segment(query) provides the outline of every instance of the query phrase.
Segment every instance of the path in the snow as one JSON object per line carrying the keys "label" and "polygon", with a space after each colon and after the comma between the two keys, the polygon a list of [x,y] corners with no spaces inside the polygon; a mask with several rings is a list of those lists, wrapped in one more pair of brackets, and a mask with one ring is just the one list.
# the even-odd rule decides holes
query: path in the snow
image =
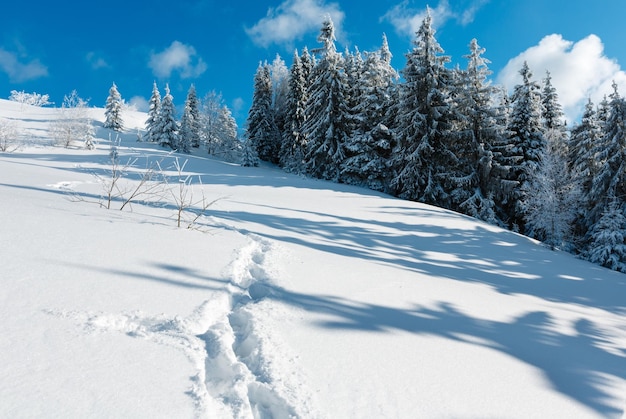
{"label": "path in the snow", "polygon": [[[214,292],[185,318],[163,314],[154,316],[139,312],[117,314],[50,310],[46,312],[51,315],[74,320],[89,333],[119,332],[135,338],[144,339],[182,351],[191,362],[195,373],[191,378],[192,384],[187,394],[194,400],[197,417],[224,418],[271,418],[318,417],[311,408],[310,395],[302,383],[294,358],[273,333],[270,325],[263,324],[263,315],[270,301],[265,298],[271,294],[270,277],[264,265],[274,245],[270,241],[254,235],[248,235],[247,244],[237,251],[225,274],[231,279],[223,290]],[[292,370],[286,374],[286,368]]]}

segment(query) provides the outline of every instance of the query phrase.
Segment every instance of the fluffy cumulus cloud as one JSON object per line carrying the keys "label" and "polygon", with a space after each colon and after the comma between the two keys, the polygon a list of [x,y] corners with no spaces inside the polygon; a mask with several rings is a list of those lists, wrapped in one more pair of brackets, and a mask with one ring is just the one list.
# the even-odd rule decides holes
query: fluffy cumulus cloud
{"label": "fluffy cumulus cloud", "polygon": [[539,43],[510,60],[497,76],[498,83],[503,85],[510,90],[522,81],[519,72],[525,60],[533,73],[535,80],[540,81],[544,79],[548,70],[551,75],[553,85],[556,89],[569,124],[578,120],[589,97],[597,104],[603,96],[611,93],[613,80],[618,84],[620,92],[626,93],[626,75],[617,62],[605,55],[603,43],[599,37],[592,34],[577,42],[568,41],[558,34],[553,34],[543,38]]}
{"label": "fluffy cumulus cloud", "polygon": [[336,3],[327,4],[322,0],[286,0],[276,8],[269,8],[267,15],[250,28],[246,28],[247,35],[259,46],[267,47],[272,44],[287,45],[293,44],[295,40],[301,39],[303,35],[319,29],[325,16],[330,16],[334,24],[337,36],[341,34],[341,28],[345,15]]}
{"label": "fluffy cumulus cloud", "polygon": [[[435,8],[430,8],[430,14],[432,19],[432,23],[435,28],[441,27],[450,20],[452,20],[464,26],[472,22],[476,14],[484,4],[490,0],[476,0],[456,1],[454,7],[451,6],[448,0],[441,0]],[[426,16],[428,9],[416,9],[412,8],[407,0],[405,0],[388,11],[381,19],[392,24],[398,33],[405,35],[412,38]]]}
{"label": "fluffy cumulus cloud", "polygon": [[42,64],[39,60],[31,60],[27,62],[21,61],[17,54],[0,48],[0,70],[8,75],[11,82],[18,83],[43,77],[48,75],[47,67]]}
{"label": "fluffy cumulus cloud", "polygon": [[207,67],[206,63],[198,56],[194,47],[189,45],[186,45],[178,41],[174,41],[171,45],[164,50],[160,52],[152,54],[148,64],[154,75],[160,78],[169,78],[173,72],[178,72],[181,78],[194,78],[199,76],[206,71]]}

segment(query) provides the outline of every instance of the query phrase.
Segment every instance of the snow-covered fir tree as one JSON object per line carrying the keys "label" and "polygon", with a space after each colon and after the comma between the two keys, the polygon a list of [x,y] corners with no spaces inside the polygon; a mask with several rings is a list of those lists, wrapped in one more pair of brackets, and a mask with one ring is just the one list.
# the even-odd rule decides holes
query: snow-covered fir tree
{"label": "snow-covered fir tree", "polygon": [[170,92],[169,85],[166,85],[165,90],[165,95],[161,103],[157,120],[152,130],[156,142],[164,147],[169,147],[175,150],[178,148],[178,132],[179,128],[176,116],[175,106],[173,102],[173,97]]}
{"label": "snow-covered fir tree", "polygon": [[301,173],[304,171],[303,162],[306,146],[306,139],[303,132],[303,128],[306,117],[305,112],[308,95],[308,81],[306,77],[301,58],[295,50],[292,63],[289,71],[287,101],[286,104],[285,123],[280,154],[280,165],[287,171],[295,173]]}
{"label": "snow-covered fir tree", "polygon": [[315,177],[335,181],[339,181],[341,164],[345,158],[344,145],[349,130],[347,101],[344,95],[346,87],[346,76],[342,67],[342,56],[336,51],[335,42],[335,29],[331,19],[328,15],[323,23],[318,39],[323,46],[315,51],[319,59],[311,74],[310,94],[306,109],[306,121],[303,128],[307,141],[307,150],[305,156],[305,162],[306,172]]}
{"label": "snow-covered fir tree", "polygon": [[569,142],[568,133],[566,126],[564,114],[561,106],[556,88],[552,85],[550,72],[546,71],[546,76],[543,81],[542,100],[542,118],[546,140],[547,144],[551,147],[553,151],[562,154],[563,159],[567,159]]}
{"label": "snow-covered fir tree", "polygon": [[591,225],[595,224],[609,204],[615,201],[620,208],[626,203],[626,103],[620,95],[616,84],[614,82],[613,87],[614,91],[610,96],[608,120],[604,123],[602,136],[595,146],[594,151],[597,166],[597,171],[592,181],[589,201],[593,204],[589,211],[589,221]]}
{"label": "snow-covered fir tree", "polygon": [[178,146],[179,151],[185,153],[189,153],[192,147],[194,148],[198,148],[200,144],[200,136],[201,128],[200,113],[199,109],[200,105],[194,84],[192,84],[188,92],[185,102],[183,114],[181,118],[180,127],[178,138],[179,141]]}
{"label": "snow-covered fir tree", "polygon": [[243,144],[242,148],[241,165],[245,167],[257,167],[260,163],[256,147],[250,140],[251,139],[247,138],[246,139]]}
{"label": "snow-covered fir tree", "polygon": [[156,142],[159,140],[155,135],[155,127],[158,123],[159,114],[161,105],[161,97],[156,81],[152,83],[153,85],[152,93],[150,98],[149,103],[148,117],[145,123],[146,128],[146,132],[144,136],[144,140],[150,142]]}
{"label": "snow-covered fir tree", "polygon": [[589,261],[611,269],[626,273],[626,217],[624,213],[623,204],[616,199],[612,199],[609,203],[597,222],[590,231],[591,240],[588,248],[584,255]]}
{"label": "snow-covered fir tree", "polygon": [[609,117],[610,111],[610,102],[608,96],[604,95],[597,108],[597,119],[601,128],[603,129]]}
{"label": "snow-covered fir tree", "polygon": [[546,141],[541,117],[542,113],[540,86],[532,78],[532,72],[525,61],[520,72],[522,79],[522,83],[515,86],[511,101],[512,105],[508,130],[511,136],[509,142],[511,146],[509,159],[511,163],[513,180],[518,182],[519,186],[515,191],[508,211],[510,227],[523,233],[525,219],[524,202],[528,188],[524,185],[529,179],[531,174],[536,173],[539,168],[539,163],[545,151]]}
{"label": "snow-covered fir tree", "polygon": [[402,72],[405,80],[400,87],[400,102],[398,118],[395,128],[397,143],[391,162],[395,173],[391,186],[401,198],[420,201],[446,207],[450,206],[450,197],[446,185],[452,172],[458,167],[458,161],[450,147],[455,135],[450,131],[452,115],[451,102],[448,96],[451,78],[450,72],[444,65],[451,60],[448,56],[442,55],[444,51],[435,38],[430,9],[417,32],[414,47],[406,56],[407,62]]}
{"label": "snow-covered fir tree", "polygon": [[105,106],[105,117],[104,128],[108,128],[117,131],[122,131],[123,127],[122,110],[123,101],[115,83],[113,83],[109,91]]}
{"label": "snow-covered fir tree", "polygon": [[550,72],[546,70],[546,76],[543,81],[543,87],[541,96],[542,100],[542,117],[543,123],[546,129],[564,129],[565,125],[564,116],[561,104],[560,104],[556,88],[552,84],[552,78]]}
{"label": "snow-covered fir tree", "polygon": [[386,191],[390,180],[389,173],[389,160],[393,145],[393,135],[389,127],[393,121],[389,119],[388,109],[393,106],[395,98],[395,83],[399,76],[391,66],[391,54],[388,47],[387,38],[383,34],[383,43],[379,51],[367,54],[362,66],[359,93],[354,110],[358,122],[345,147],[348,155],[342,166],[342,178],[344,182],[368,187],[373,190]]}
{"label": "snow-covered fir tree", "polygon": [[215,132],[216,146],[214,149],[214,154],[227,161],[234,162],[240,160],[242,151],[242,145],[238,138],[237,130],[238,130],[236,121],[228,107],[224,105],[219,110],[218,115],[218,119]]}
{"label": "snow-covered fir tree", "polygon": [[493,103],[496,91],[488,79],[491,72],[488,68],[490,61],[483,57],[484,50],[474,38],[469,45],[470,52],[466,57],[468,67],[464,70],[457,70],[457,84],[454,95],[458,113],[463,116],[457,120],[456,128],[460,135],[454,149],[457,156],[460,160],[460,176],[454,179],[454,188],[451,193],[453,208],[472,216],[494,224],[498,224],[494,199],[501,187],[501,183],[494,171],[494,147],[504,134],[504,128],[499,122],[496,108]]}
{"label": "snow-covered fir tree", "polygon": [[301,60],[303,78],[307,81],[307,89],[311,83],[311,74],[316,64],[315,57],[311,55],[307,47],[305,46],[300,56],[300,62]]}
{"label": "snow-covered fir tree", "polygon": [[577,237],[584,237],[594,221],[589,218],[590,211],[594,204],[591,196],[592,182],[597,173],[598,165],[595,156],[596,146],[600,141],[602,134],[596,112],[593,102],[589,99],[585,107],[580,123],[572,129],[568,149],[568,159],[570,170],[581,188],[581,202],[575,224],[575,233]]}
{"label": "snow-covered fir tree", "polygon": [[246,123],[247,127],[247,139],[250,143],[249,145],[256,148],[258,156],[261,160],[277,163],[278,162],[280,147],[280,133],[274,119],[273,108],[273,95],[270,66],[266,63],[261,65],[260,63],[254,78],[254,87],[252,103],[248,115]]}

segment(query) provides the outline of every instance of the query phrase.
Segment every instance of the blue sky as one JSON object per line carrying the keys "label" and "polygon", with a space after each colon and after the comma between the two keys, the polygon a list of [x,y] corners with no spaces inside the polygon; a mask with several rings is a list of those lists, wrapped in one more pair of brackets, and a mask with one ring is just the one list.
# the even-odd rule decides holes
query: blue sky
{"label": "blue sky", "polygon": [[363,51],[378,49],[383,33],[387,34],[397,70],[402,68],[414,34],[428,4],[431,8],[437,39],[454,62],[464,66],[470,40],[475,37],[486,50],[495,82],[512,89],[523,60],[527,60],[537,80],[541,80],[549,69],[570,120],[575,119],[587,98],[597,101],[611,90],[612,80],[619,82],[621,94],[626,95],[626,75],[620,67],[626,63],[625,29],[626,2],[619,0],[599,0],[593,3],[577,0],[434,0],[429,2],[414,0],[365,0],[357,1],[303,0],[243,1],[239,0],[119,1],[96,2],[24,0],[8,2],[0,16],[0,97],[8,98],[11,90],[45,93],[57,104],[74,89],[93,106],[103,106],[112,82],[116,83],[124,99],[141,108],[150,95],[153,81],[162,89],[169,82],[176,104],[182,104],[190,84],[195,84],[200,96],[212,90],[219,91],[242,125],[251,101],[253,77],[260,60],[272,61],[278,53],[289,66],[294,48],[314,48],[322,17],[329,13],[335,22],[339,50],[356,47]]}

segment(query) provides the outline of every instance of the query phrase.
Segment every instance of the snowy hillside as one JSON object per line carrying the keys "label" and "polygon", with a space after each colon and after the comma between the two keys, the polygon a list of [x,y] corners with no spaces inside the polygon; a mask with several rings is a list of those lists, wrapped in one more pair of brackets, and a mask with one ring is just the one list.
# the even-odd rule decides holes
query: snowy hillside
{"label": "snowy hillside", "polygon": [[[2,272],[0,295],[0,417],[299,418],[550,418],[623,417],[626,395],[626,276],[547,249],[532,240],[450,212],[357,188],[292,176],[272,167],[246,168],[211,159],[199,152],[192,156],[169,154],[157,145],[135,142],[146,114],[128,112],[119,152],[121,165],[132,162],[118,186],[127,197],[147,170],[159,163],[158,175],[169,174],[168,185],[160,184],[153,195],[145,193],[119,211],[124,197],[114,197],[110,210],[102,207],[111,169],[109,131],[98,128],[96,149],[54,147],[47,138],[48,123],[56,117],[56,110],[0,101],[0,117],[14,122],[24,145],[12,153],[0,153],[0,248]],[[193,205],[182,212],[181,228],[177,228],[177,198],[182,190]],[[93,117],[102,125],[104,110],[93,109]],[[185,163],[184,174],[174,170],[175,158]]]}

